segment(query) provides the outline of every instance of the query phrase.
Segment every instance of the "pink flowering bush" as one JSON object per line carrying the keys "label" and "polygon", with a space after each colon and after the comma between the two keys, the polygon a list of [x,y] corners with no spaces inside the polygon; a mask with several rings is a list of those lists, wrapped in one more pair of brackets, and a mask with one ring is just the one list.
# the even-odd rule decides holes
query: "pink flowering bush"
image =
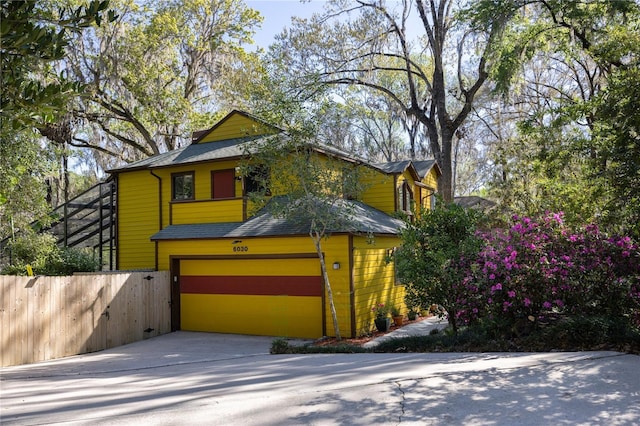
{"label": "pink flowering bush", "polygon": [[562,213],[550,213],[538,221],[523,217],[515,217],[509,229],[483,234],[485,245],[459,285],[464,291],[457,290],[459,307],[457,314],[462,322],[469,323],[487,320],[501,327],[513,328],[516,323],[524,321],[533,324],[541,320],[560,315],[582,316],[587,315],[600,315],[634,321],[637,325],[640,308],[640,248],[628,237],[609,237],[600,232],[597,226],[591,225],[574,232],[564,225]]}

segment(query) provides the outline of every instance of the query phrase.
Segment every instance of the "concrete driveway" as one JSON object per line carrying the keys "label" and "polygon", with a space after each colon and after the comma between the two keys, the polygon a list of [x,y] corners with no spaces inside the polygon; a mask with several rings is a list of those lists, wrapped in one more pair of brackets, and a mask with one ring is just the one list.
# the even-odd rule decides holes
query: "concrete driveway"
{"label": "concrete driveway", "polygon": [[474,425],[640,424],[640,357],[615,352],[458,354],[364,354],[268,355],[271,338],[183,332],[177,332],[103,352],[26,366],[3,368],[1,372],[0,423],[9,425],[30,424],[116,425],[131,424],[184,425],[286,425],[456,424]]}

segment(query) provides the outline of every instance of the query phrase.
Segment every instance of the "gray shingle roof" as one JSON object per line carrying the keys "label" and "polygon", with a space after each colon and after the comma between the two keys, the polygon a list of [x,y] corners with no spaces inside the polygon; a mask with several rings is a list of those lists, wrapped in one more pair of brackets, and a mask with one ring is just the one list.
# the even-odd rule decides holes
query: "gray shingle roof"
{"label": "gray shingle roof", "polygon": [[269,140],[272,136],[254,136],[250,137],[213,142],[196,144],[144,159],[113,170],[109,170],[109,172],[117,172],[129,170],[171,166],[231,158],[236,158],[246,154],[246,150],[252,142],[259,143],[258,139]]}
{"label": "gray shingle roof", "polygon": [[482,197],[476,196],[461,196],[454,198],[454,203],[466,208],[475,208],[483,210],[490,209],[494,207],[496,203],[488,199]]}
{"label": "gray shingle roof", "polygon": [[407,168],[411,162],[410,160],[402,160],[404,161],[399,161],[373,164],[373,165],[386,173],[394,174],[399,173],[403,173]]}
{"label": "gray shingle roof", "polygon": [[[209,223],[174,225],[168,226],[150,237],[152,241],[166,240],[232,238],[301,235],[309,235],[309,222],[297,222],[275,217],[270,212],[266,207],[245,222]],[[350,221],[337,226],[335,230],[331,228],[330,233],[346,233],[363,234],[368,233],[396,235],[403,226],[403,222],[363,203],[355,201],[341,200],[344,206],[339,206],[349,210]]]}
{"label": "gray shingle roof", "polygon": [[412,161],[414,166],[420,177],[422,179],[428,174],[432,167],[436,164],[435,160],[418,160],[420,161],[415,160],[417,161]]}
{"label": "gray shingle roof", "polygon": [[408,168],[409,168],[412,164],[421,180],[428,174],[431,169],[436,164],[435,160],[403,160],[399,161],[373,164],[374,166],[387,173],[394,174],[402,173]]}

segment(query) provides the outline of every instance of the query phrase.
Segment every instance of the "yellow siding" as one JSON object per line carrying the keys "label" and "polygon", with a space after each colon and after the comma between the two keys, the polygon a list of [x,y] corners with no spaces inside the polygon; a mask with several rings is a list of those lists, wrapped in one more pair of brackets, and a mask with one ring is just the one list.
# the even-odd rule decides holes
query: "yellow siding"
{"label": "yellow siding", "polygon": [[[211,171],[218,170],[233,169],[237,164],[236,160],[218,162],[188,165],[180,167],[157,169],[152,172],[161,178],[162,192],[162,215],[163,227],[167,227],[172,219],[174,224],[243,221],[243,203],[241,198],[230,200],[211,201]],[[118,233],[119,269],[147,269],[155,267],[155,248],[149,238],[159,230],[158,193],[159,181],[149,170],[121,172],[118,178],[118,208],[119,224]],[[193,170],[195,178],[195,192],[196,202],[171,202],[172,193],[171,174]],[[242,183],[236,180],[236,195],[242,197]]]}
{"label": "yellow siding", "polygon": [[181,261],[180,270],[180,275],[189,275],[193,276],[202,275],[249,276],[319,276],[321,271],[320,265],[318,260],[314,258],[294,259],[279,259],[275,258],[265,259],[243,259],[238,255],[238,259],[224,260],[214,260],[188,259]]}
{"label": "yellow siding", "polygon": [[402,313],[406,315],[406,308],[404,302],[404,286],[396,285],[395,280],[394,266],[392,262],[387,263],[387,257],[392,249],[400,244],[400,239],[393,237],[376,237],[373,244],[368,244],[364,237],[354,237],[353,260],[353,276],[355,292],[354,297],[354,308],[356,319],[356,334],[360,335],[368,333],[374,329],[374,316],[371,308],[378,303],[393,304],[400,308]]}
{"label": "yellow siding", "polygon": [[118,178],[118,235],[119,269],[125,270],[136,269],[151,269],[155,267],[155,250],[154,245],[149,238],[159,230],[158,193],[158,180],[147,171],[135,171],[120,174]]}
{"label": "yellow siding", "polygon": [[[434,166],[429,172],[423,179],[422,182],[430,187],[437,189],[438,185],[437,184],[438,175]],[[430,190],[425,188],[421,188],[421,194],[422,198],[421,203],[422,208],[428,210],[432,208],[431,203],[431,196],[432,190]]]}
{"label": "yellow siding", "polygon": [[198,202],[176,202],[171,205],[172,215],[172,224],[208,223],[221,222],[239,222],[243,220],[243,200],[241,199],[221,200]]}
{"label": "yellow siding", "polygon": [[[425,184],[429,186],[437,189],[438,187],[438,175],[436,171],[435,167],[430,170],[430,172],[425,177],[423,181]],[[429,201],[425,207],[429,209],[433,208],[432,204],[431,206],[431,201],[429,196]],[[436,193],[437,195],[437,190]]]}
{"label": "yellow siding", "polygon": [[[163,227],[169,226],[171,218],[174,224],[191,223],[206,223],[236,221],[241,221],[243,216],[243,209],[241,200],[210,201],[211,203],[200,203],[205,200],[211,200],[211,171],[234,169],[237,165],[237,161],[221,161],[209,163],[195,164],[163,169],[158,169],[153,172],[162,179],[163,197]],[[175,173],[187,172],[194,171],[195,202],[183,201],[171,203],[172,194],[171,175]],[[236,197],[242,197],[242,181],[236,181]],[[170,209],[174,210],[170,216]],[[214,203],[224,203],[219,205]],[[206,210],[211,206],[211,210]]]}
{"label": "yellow siding", "polygon": [[267,134],[275,132],[272,128],[256,121],[242,114],[236,112],[229,116],[216,127],[198,143],[213,142],[250,136]]}
{"label": "yellow siding", "polygon": [[386,213],[391,214],[395,212],[395,196],[394,179],[393,175],[389,175],[381,173],[371,173],[364,177],[363,176],[363,181],[364,190],[361,198],[363,202]]}
{"label": "yellow siding", "polygon": [[438,175],[434,166],[425,177],[422,182],[429,186],[434,187],[432,188],[437,188],[437,183]]}
{"label": "yellow siding", "polygon": [[309,315],[321,310],[321,301],[320,297],[294,296],[281,296],[194,294],[182,294],[181,299],[181,305],[189,309],[182,309],[181,320],[183,329],[193,331],[199,331],[293,337],[314,338],[322,337],[322,320],[321,315]]}
{"label": "yellow siding", "polygon": [[[238,260],[253,255],[272,255],[287,254],[316,253],[312,240],[307,236],[298,237],[243,238],[241,245],[246,247],[246,251],[240,253],[234,252],[232,243],[236,239],[210,240],[159,241],[159,270],[169,269],[169,256],[210,255],[216,255],[237,256]],[[341,334],[345,336],[352,335],[351,324],[350,256],[349,251],[349,236],[335,235],[322,241],[322,248],[324,252]],[[334,335],[332,319],[328,301],[325,296],[326,301],[325,306],[326,327],[328,335]],[[320,267],[319,259],[317,265],[308,275],[313,275],[318,273]],[[336,270],[332,269],[333,262],[340,262],[340,269]]]}

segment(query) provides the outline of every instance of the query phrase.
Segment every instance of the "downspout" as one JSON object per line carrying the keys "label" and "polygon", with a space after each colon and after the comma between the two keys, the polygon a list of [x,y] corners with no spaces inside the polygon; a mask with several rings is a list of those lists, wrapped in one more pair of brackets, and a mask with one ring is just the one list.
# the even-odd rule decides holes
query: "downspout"
{"label": "downspout", "polygon": [[349,276],[350,284],[349,282],[350,292],[350,302],[351,310],[350,308],[351,324],[351,338],[357,337],[356,328],[356,320],[355,297],[355,287],[354,283],[355,279],[354,274],[354,253],[353,234],[349,234],[348,239],[349,265]]}
{"label": "downspout", "polygon": [[[163,226],[162,195],[162,178],[156,174],[155,174],[153,170],[150,170],[150,174],[155,177],[158,181],[158,206],[159,210],[158,217],[158,231],[162,230]],[[158,249],[158,243],[156,240],[155,245],[155,268],[156,272],[159,268]]]}
{"label": "downspout", "polygon": [[398,177],[395,173],[393,176],[393,184],[394,204],[393,211],[398,213],[399,209],[398,206],[399,208],[398,202],[399,204],[398,194],[398,190],[397,186],[398,182]]}
{"label": "downspout", "polygon": [[[120,266],[120,251],[121,253],[119,242],[120,242],[119,233],[120,227],[119,223],[120,213],[119,209],[120,205],[119,177],[119,174],[115,173],[114,176],[113,186],[114,184],[116,186],[111,188],[115,190],[115,208],[114,210],[113,195],[113,191],[111,197],[111,205],[112,213],[111,220],[114,225],[114,229],[115,235],[114,240],[112,240],[115,244],[116,251],[115,254],[115,269],[118,270]],[[113,220],[114,216],[115,212],[115,224]]]}

